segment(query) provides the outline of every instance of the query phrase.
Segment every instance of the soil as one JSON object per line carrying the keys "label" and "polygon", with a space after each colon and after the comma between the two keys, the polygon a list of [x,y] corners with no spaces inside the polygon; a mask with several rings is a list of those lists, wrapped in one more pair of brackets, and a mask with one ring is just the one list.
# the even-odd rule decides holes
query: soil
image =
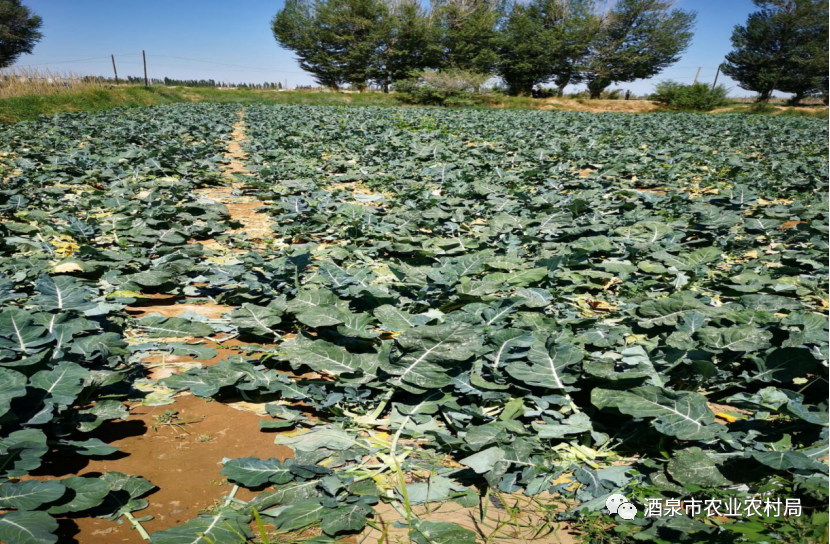
{"label": "soil", "polygon": [[[47,457],[43,465],[33,476],[40,477],[60,477],[95,474],[112,471],[143,476],[158,486],[158,490],[145,497],[151,503],[147,509],[133,513],[138,518],[150,515],[155,519],[141,523],[149,533],[184,523],[215,504],[232,489],[220,473],[222,459],[249,456],[285,459],[293,455],[288,447],[274,445],[274,435],[258,428],[260,417],[250,412],[238,410],[222,403],[186,395],[177,397],[172,405],[150,407],[132,406],[129,420],[108,422],[85,436],[98,438],[120,448],[120,452],[106,459]],[[77,542],[82,544],[143,543],[143,539],[122,517],[121,524],[95,518],[61,519],[62,542]],[[181,420],[197,420],[181,426],[159,425],[154,416],[162,415],[166,410],[176,410]],[[254,493],[241,488],[236,496],[243,500],[250,499]]]}
{"label": "soil", "polygon": [[[547,523],[544,510],[532,499],[521,494],[500,494],[500,501],[491,501],[487,506],[486,514],[482,515],[481,506],[466,507],[454,502],[436,504],[413,506],[413,512],[423,521],[453,522],[476,533],[478,540],[484,542],[509,542],[519,544],[573,544],[579,541],[565,523]],[[393,525],[396,521],[406,521],[390,504],[380,503],[374,507],[376,511],[376,524],[386,532],[385,538],[380,530],[368,527],[357,540],[363,544],[410,544],[407,528],[398,528]],[[539,498],[547,504],[553,504],[553,498],[542,494]],[[511,517],[505,505],[518,513]]]}
{"label": "soil", "polygon": [[[238,400],[221,402],[182,393],[170,396],[171,404],[156,406],[128,403],[129,420],[108,421],[83,438],[96,437],[121,450],[107,458],[63,457],[50,453],[32,477],[39,478],[90,475],[111,471],[144,476],[159,488],[146,496],[150,506],[134,513],[135,518],[153,517],[141,525],[151,534],[183,523],[216,506],[233,488],[220,473],[223,458],[253,457],[286,459],[294,456],[289,447],[274,445],[275,433],[259,429],[259,420],[266,414],[262,403]],[[483,519],[479,507],[467,508],[454,503],[414,507],[414,511],[424,520],[455,522],[475,532],[480,539],[539,544],[570,544],[577,541],[564,523],[547,524],[544,512],[532,499],[517,494],[502,496],[508,506],[519,509],[519,514],[511,518],[503,507],[490,507]],[[215,239],[198,241],[217,259],[245,250],[233,247],[235,239],[247,238],[256,248],[272,237],[269,215],[257,210],[266,204],[245,194],[244,118],[240,111],[240,121],[235,125],[223,172],[228,185],[196,190],[200,195],[226,205],[231,221],[241,225]],[[220,334],[209,338],[176,338],[169,341],[196,343],[216,349],[218,354],[207,361],[152,351],[142,360],[149,387],[163,391],[156,381],[199,365],[214,365],[231,355],[244,354],[246,342]],[[104,544],[145,542],[123,517],[114,523],[103,518],[60,518],[60,543]],[[207,299],[161,294],[144,295],[125,310],[134,318],[156,313],[171,318],[190,311],[214,320],[235,308],[217,304]],[[406,530],[393,527],[393,522],[403,519],[391,505],[380,502],[376,507],[378,524],[387,530],[383,544],[409,543]],[[345,538],[344,543],[380,543],[381,532],[368,527],[363,533]],[[332,186],[329,190],[345,189],[355,194],[374,194],[360,182]],[[181,425],[162,424],[157,417],[174,410]],[[241,487],[235,496],[242,500],[250,499],[255,493]],[[300,539],[318,535],[319,529],[291,535]],[[147,342],[137,332],[131,335],[134,342]]]}
{"label": "soil", "polygon": [[[294,454],[288,447],[274,445],[274,433],[261,430],[258,425],[264,410],[261,404],[246,402],[217,402],[182,393],[174,396],[172,404],[151,407],[129,402],[130,416],[126,421],[109,421],[83,438],[96,437],[121,450],[106,458],[63,458],[48,453],[42,466],[31,475],[38,478],[94,474],[112,471],[144,476],[159,488],[147,496],[149,507],[134,513],[135,518],[154,517],[142,524],[150,534],[184,523],[215,504],[231,491],[231,487],[220,473],[223,458],[251,457],[287,459]],[[268,214],[256,211],[265,203],[243,195],[245,184],[236,180],[245,176],[244,119],[240,111],[240,121],[235,125],[223,170],[229,185],[196,190],[202,196],[219,201],[227,207],[232,221],[242,225],[226,234],[259,241],[271,236]],[[220,335],[212,338],[185,338],[169,339],[179,342],[198,343],[217,350],[217,355],[209,360],[195,360],[191,357],[152,353],[144,358],[145,375],[152,382],[199,365],[214,365],[231,355],[244,353],[245,341]],[[62,518],[60,522],[60,542],[88,544],[137,543],[145,542],[123,517],[116,523],[96,518]],[[190,311],[215,320],[236,308],[200,299],[161,294],[147,294],[125,309],[134,318],[155,313],[172,318]],[[156,417],[168,410],[177,412],[179,421],[193,421],[179,426],[160,423]],[[226,253],[235,251],[216,239],[200,241],[206,249]],[[236,496],[245,501],[255,493],[241,488]]]}
{"label": "soil", "polygon": [[552,109],[573,111],[598,112],[617,112],[640,113],[652,112],[661,108],[657,103],[646,100],[585,100],[582,102],[573,99],[551,98],[541,100],[545,105],[542,109]]}

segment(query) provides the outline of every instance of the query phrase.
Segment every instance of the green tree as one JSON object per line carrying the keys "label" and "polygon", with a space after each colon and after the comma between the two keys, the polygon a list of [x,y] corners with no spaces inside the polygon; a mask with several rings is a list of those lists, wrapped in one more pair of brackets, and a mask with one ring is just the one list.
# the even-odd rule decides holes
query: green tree
{"label": "green tree", "polygon": [[441,61],[440,31],[427,10],[423,8],[418,0],[402,0],[390,5],[379,32],[380,36],[373,78],[386,92],[391,84],[414,77],[418,73],[429,68],[437,68]]}
{"label": "green tree", "polygon": [[753,0],[760,10],[749,15],[745,25],[736,25],[732,35],[733,51],[728,54],[722,69],[724,73],[738,82],[741,88],[759,93],[759,100],[767,101],[775,89],[794,93],[795,102],[808,95],[822,91],[826,92],[828,65],[828,4],[826,0]]}
{"label": "green tree", "polygon": [[502,0],[437,0],[433,13],[439,18],[442,30],[443,66],[483,74],[492,74],[498,62],[498,25],[504,10]]}
{"label": "green tree", "polygon": [[538,9],[538,1],[528,5],[514,4],[502,27],[498,37],[498,57],[497,72],[507,86],[509,93],[513,95],[530,93],[534,85],[548,81],[553,75],[548,36],[544,32],[543,22]]}
{"label": "green tree", "polygon": [[581,81],[581,70],[599,26],[599,18],[595,10],[596,0],[532,0],[529,4],[514,3],[501,28],[499,40],[499,57],[498,72],[512,94],[528,94],[533,85],[554,80],[559,88],[560,97],[566,85]]}
{"label": "green tree", "polygon": [[20,0],[0,0],[0,68],[11,66],[21,54],[31,53],[35,45],[43,36],[39,31],[42,25],[42,18],[36,15],[27,7],[22,5]]}
{"label": "green tree", "polygon": [[317,26],[315,7],[312,0],[286,0],[283,9],[276,14],[272,21],[272,31],[277,41],[281,46],[294,52],[302,69],[312,74],[319,84],[327,87],[338,88],[342,82],[342,78],[336,58],[332,55],[329,49],[319,42],[320,30]]}
{"label": "green tree", "polygon": [[591,98],[598,98],[603,90],[613,83],[632,81],[657,75],[665,68],[676,62],[691,42],[696,13],[673,8],[674,0],[619,0],[610,11],[603,16],[601,27],[593,44],[584,73]]}
{"label": "green tree", "polygon": [[376,53],[382,38],[383,21],[387,13],[387,6],[379,0],[286,0],[285,6],[272,20],[272,29],[276,39],[282,46],[295,52],[302,68],[311,73],[321,85],[337,88],[346,83],[362,90],[374,73],[376,62]]}
{"label": "green tree", "polygon": [[542,4],[545,30],[550,36],[553,65],[554,82],[558,89],[558,96],[562,96],[567,85],[581,82],[584,78],[585,63],[591,51],[591,47],[601,28],[601,18],[598,12],[596,0],[544,0]]}

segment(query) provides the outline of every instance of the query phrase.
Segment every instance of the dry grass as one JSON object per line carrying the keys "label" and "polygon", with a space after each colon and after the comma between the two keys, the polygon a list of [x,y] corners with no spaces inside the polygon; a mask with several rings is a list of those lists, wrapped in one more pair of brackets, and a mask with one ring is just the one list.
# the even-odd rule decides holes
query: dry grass
{"label": "dry grass", "polygon": [[0,98],[7,98],[32,95],[49,95],[71,93],[87,90],[104,89],[106,85],[102,79],[88,76],[83,76],[70,72],[53,72],[45,69],[29,68],[13,68],[0,69]]}

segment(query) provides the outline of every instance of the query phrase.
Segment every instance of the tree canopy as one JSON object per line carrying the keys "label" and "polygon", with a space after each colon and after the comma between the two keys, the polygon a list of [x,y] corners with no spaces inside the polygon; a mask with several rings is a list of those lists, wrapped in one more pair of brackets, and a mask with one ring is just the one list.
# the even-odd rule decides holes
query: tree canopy
{"label": "tree canopy", "polygon": [[429,69],[446,69],[484,76],[499,75],[511,94],[527,94],[535,85],[554,82],[561,92],[569,84],[585,81],[596,98],[609,84],[651,77],[676,61],[689,44],[695,20],[695,13],[674,8],[674,0],[618,0],[610,10],[603,12],[604,3],[597,0],[436,0],[427,9],[417,0],[287,0],[285,6],[272,21],[273,32],[279,43],[297,54],[301,67],[313,74],[320,84],[336,88],[346,83],[361,89],[371,80],[386,90],[393,84]]}
{"label": "tree canopy", "polygon": [[32,52],[35,45],[44,36],[39,31],[42,25],[42,18],[36,15],[27,7],[22,4],[20,0],[0,0],[0,68],[11,66],[21,54],[27,54]]}
{"label": "tree canopy", "polygon": [[736,26],[732,35],[733,51],[729,53],[723,66],[723,72],[738,82],[741,88],[759,93],[759,98],[766,101],[774,90],[793,93],[795,102],[808,95],[827,92],[828,56],[828,2],[824,0],[753,0],[759,10],[750,14],[745,24]]}
{"label": "tree canopy", "polygon": [[692,41],[696,13],[673,8],[674,2],[670,0],[619,0],[610,11],[604,15],[598,37],[592,44],[585,75],[592,98],[598,98],[601,92],[612,83],[633,81],[657,75],[665,68],[676,62]]}

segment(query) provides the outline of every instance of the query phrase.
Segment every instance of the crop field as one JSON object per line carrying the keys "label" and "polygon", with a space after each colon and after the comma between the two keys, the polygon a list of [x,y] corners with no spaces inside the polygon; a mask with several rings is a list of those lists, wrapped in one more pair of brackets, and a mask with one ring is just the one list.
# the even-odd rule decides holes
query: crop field
{"label": "crop field", "polygon": [[[66,542],[182,544],[325,542],[422,544],[622,542],[821,542],[828,524],[828,132],[825,120],[735,115],[653,114],[202,104],[64,114],[0,128],[0,541],[15,544]],[[606,511],[607,497],[620,493],[639,509],[630,521]]]}

